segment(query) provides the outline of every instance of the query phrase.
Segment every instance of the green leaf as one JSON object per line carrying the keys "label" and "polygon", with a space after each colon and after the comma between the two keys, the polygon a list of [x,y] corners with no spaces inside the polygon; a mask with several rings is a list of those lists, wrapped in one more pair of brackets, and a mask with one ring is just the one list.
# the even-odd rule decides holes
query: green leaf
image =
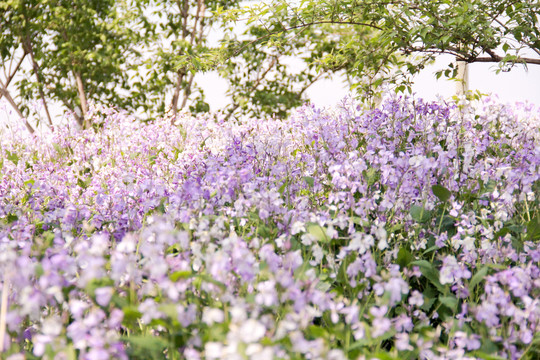
{"label": "green leaf", "polygon": [[532,219],[531,220],[527,225],[527,239],[532,241],[539,240],[540,238],[540,216],[538,215]]}
{"label": "green leaf", "polygon": [[489,268],[488,266],[484,266],[478,270],[472,277],[469,283],[469,290],[471,293],[473,292],[475,287],[484,279],[488,272]]}
{"label": "green leaf", "polygon": [[481,351],[476,351],[471,354],[472,355],[476,358],[486,360],[503,360],[507,359],[507,358],[489,354]]}
{"label": "green leaf", "polygon": [[425,260],[415,260],[408,265],[413,266],[418,266],[424,277],[426,277],[437,289],[441,293],[445,293],[445,287],[440,283],[438,270],[434,268],[433,264]]}
{"label": "green leaf", "polygon": [[142,315],[142,314],[138,309],[136,306],[130,305],[122,308],[123,314],[124,312],[123,323],[127,326],[128,326],[133,322],[137,321]]}
{"label": "green leaf", "polygon": [[312,177],[304,176],[303,179],[312,189],[314,186],[314,178]]}
{"label": "green leaf", "polygon": [[376,183],[379,178],[379,175],[376,169],[374,168],[369,168],[369,169],[364,171],[364,177],[366,178],[368,186],[371,186]]}
{"label": "green leaf", "polygon": [[15,214],[11,214],[11,213],[7,215],[6,219],[8,223],[12,223],[18,220],[19,219],[17,215]]}
{"label": "green leaf", "polygon": [[328,337],[328,332],[326,328],[321,326],[313,325],[312,325],[308,327],[308,331],[310,335],[311,335],[315,338],[321,338],[323,339]]}
{"label": "green leaf", "polygon": [[400,266],[402,269],[408,266],[410,262],[414,260],[412,253],[408,250],[406,246],[402,246],[399,251],[397,257],[397,262]]}
{"label": "green leaf", "polygon": [[454,296],[441,296],[440,298],[439,296],[439,301],[444,305],[446,306],[454,312],[456,312],[458,304],[458,299]]}
{"label": "green leaf", "polygon": [[19,159],[18,155],[14,152],[9,152],[11,151],[6,150],[7,155],[7,159],[14,163],[16,166],[18,163]]}
{"label": "green leaf", "polygon": [[282,195],[283,195],[288,185],[289,181],[287,179],[280,187],[278,190],[278,192]]}
{"label": "green leaf", "polygon": [[169,345],[167,341],[159,337],[138,335],[132,335],[130,336],[123,336],[122,339],[130,345],[129,353],[136,356],[139,358],[145,357],[149,359],[166,359],[164,352]]}
{"label": "green leaf", "polygon": [[424,223],[431,219],[431,212],[425,209],[424,207],[416,205],[412,205],[410,210],[410,214],[413,219],[419,223]]}
{"label": "green leaf", "polygon": [[330,239],[327,234],[325,228],[321,227],[319,224],[315,223],[308,223],[306,228],[308,233],[315,237],[315,239],[319,242],[326,242],[330,241]]}
{"label": "green leaf", "polygon": [[446,188],[440,185],[433,185],[432,187],[432,191],[435,196],[440,200],[443,202],[446,202],[451,196],[452,195],[450,191]]}
{"label": "green leaf", "polygon": [[184,270],[186,271],[178,271],[174,272],[169,275],[169,279],[174,282],[178,281],[180,279],[187,279],[193,276],[193,273],[190,271]]}

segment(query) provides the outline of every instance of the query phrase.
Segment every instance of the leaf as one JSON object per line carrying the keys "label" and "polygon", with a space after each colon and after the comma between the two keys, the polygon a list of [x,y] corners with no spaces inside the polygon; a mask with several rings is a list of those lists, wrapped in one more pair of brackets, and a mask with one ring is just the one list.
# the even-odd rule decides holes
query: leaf
{"label": "leaf", "polygon": [[488,193],[492,193],[496,188],[497,183],[495,181],[491,180],[489,180],[484,186],[483,183],[479,192],[479,195],[482,195]]}
{"label": "leaf", "polygon": [[413,266],[418,266],[424,277],[425,277],[438,289],[440,293],[444,293],[445,287],[440,283],[438,270],[435,269],[431,263],[425,260],[415,260],[408,265]]}
{"label": "leaf", "polygon": [[472,355],[476,358],[486,360],[505,360],[506,358],[495,355],[491,355],[481,351],[476,351],[471,354]]}
{"label": "leaf", "polygon": [[312,188],[314,187],[314,178],[312,177],[304,176],[303,178],[306,183]]}
{"label": "leaf", "polygon": [[315,338],[323,338],[323,339],[328,337],[328,332],[326,328],[321,326],[313,325],[312,325],[308,327],[308,331],[310,335],[311,335]]}
{"label": "leaf", "polygon": [[527,239],[532,241],[539,240],[540,238],[540,216],[538,215],[532,219],[527,225]]}
{"label": "leaf", "polygon": [[315,237],[318,242],[328,242],[330,239],[327,234],[324,228],[319,225],[320,224],[314,223],[308,223],[307,226],[307,232],[313,236]]}
{"label": "leaf", "polygon": [[458,304],[458,299],[454,296],[441,296],[443,297],[439,297],[439,300],[442,304],[446,306],[454,312],[456,312]]}
{"label": "leaf", "polygon": [[474,289],[484,278],[487,275],[489,268],[488,266],[484,266],[478,270],[472,277],[469,283],[469,290],[471,293],[475,290]]}
{"label": "leaf", "polygon": [[142,315],[142,314],[138,309],[136,306],[130,305],[122,308],[124,315],[122,323],[128,326],[129,326],[131,322],[134,322],[138,320]]}
{"label": "leaf", "polygon": [[406,247],[407,246],[402,246],[399,251],[397,257],[397,262],[400,266],[402,269],[408,266],[411,261],[413,261],[414,258],[412,254]]}
{"label": "leaf", "polygon": [[376,169],[374,168],[369,168],[369,169],[364,171],[363,173],[365,178],[366,178],[368,187],[369,186],[371,186],[376,183],[376,182],[379,178],[379,174],[378,174]]}
{"label": "leaf", "polygon": [[289,181],[287,179],[280,187],[278,190],[278,192],[282,195],[283,195],[288,185]]}
{"label": "leaf", "polygon": [[440,200],[443,202],[446,202],[451,196],[452,195],[450,191],[446,188],[440,185],[433,185],[432,187],[432,191],[435,196]]}
{"label": "leaf", "polygon": [[13,153],[7,150],[6,149],[7,155],[7,159],[14,163],[16,166],[18,163],[19,159],[18,155],[14,152]]}
{"label": "leaf", "polygon": [[193,273],[190,271],[186,270],[184,271],[178,271],[174,272],[169,275],[169,279],[173,282],[175,282],[179,280],[180,279],[187,279],[193,276]]}
{"label": "leaf", "polygon": [[138,355],[138,358],[142,358],[143,356],[150,359],[166,359],[164,352],[169,345],[167,341],[159,337],[138,335],[133,335],[131,336],[123,336],[122,339],[131,345],[131,349],[129,349],[129,352],[135,355]]}
{"label": "leaf", "polygon": [[428,221],[431,217],[431,212],[425,209],[424,207],[416,205],[412,205],[410,210],[410,214],[413,219],[419,223],[424,223]]}

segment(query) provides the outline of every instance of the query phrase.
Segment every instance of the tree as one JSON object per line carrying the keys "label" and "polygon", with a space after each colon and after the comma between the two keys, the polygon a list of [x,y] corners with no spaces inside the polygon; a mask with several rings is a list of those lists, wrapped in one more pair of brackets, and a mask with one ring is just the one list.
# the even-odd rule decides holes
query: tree
{"label": "tree", "polygon": [[[275,115],[284,117],[289,110],[306,102],[305,92],[314,82],[346,67],[315,69],[314,58],[320,58],[334,50],[336,43],[332,36],[335,26],[321,27],[317,29],[307,29],[270,49],[257,46],[254,40],[269,30],[257,22],[247,25],[242,32],[223,15],[228,11],[234,13],[240,11],[241,1],[206,0],[156,1],[144,3],[152,14],[149,21],[153,42],[159,45],[152,50],[148,65],[150,69],[144,84],[144,94],[152,99],[154,112],[161,113],[168,108],[174,114],[187,107],[193,112],[206,112],[209,108],[202,90],[198,85],[196,74],[215,68],[228,82],[228,95],[231,99],[231,104],[220,110],[227,119],[240,113],[252,116]],[[305,54],[305,67],[298,71],[291,71],[287,65],[290,55]],[[212,44],[209,40],[208,34],[217,28],[221,34]],[[270,31],[276,31],[285,24],[272,24]],[[164,93],[171,94],[169,98],[163,97]]]}
{"label": "tree", "polygon": [[[488,62],[497,63],[500,71],[508,71],[517,64],[529,65],[540,64],[540,3],[535,0],[399,0],[379,1],[339,0],[306,0],[300,1],[272,0],[227,15],[232,18],[248,17],[250,21],[261,21],[267,30],[255,42],[259,44],[273,45],[281,39],[293,37],[307,28],[317,28],[325,24],[339,25],[347,29],[368,29],[368,35],[361,37],[341,37],[333,52],[324,58],[324,63],[348,67],[347,75],[353,87],[358,87],[361,93],[368,97],[383,83],[390,83],[399,91],[410,90],[412,76],[417,73],[438,54],[451,54],[459,61],[467,63]],[[458,69],[451,63],[448,68],[438,72],[437,76],[455,77]],[[287,24],[280,28],[275,24]]]}
{"label": "tree", "polygon": [[[3,14],[0,21],[0,56],[3,65],[11,64],[17,59],[15,67],[6,73],[6,78],[0,85],[3,94],[22,117],[27,117],[32,112],[29,103],[34,99],[42,99],[49,125],[54,125],[48,108],[50,101],[57,101],[63,104],[66,109],[74,113],[79,124],[85,128],[89,100],[99,103],[113,104],[126,109],[133,105],[129,99],[129,72],[136,68],[132,65],[140,54],[135,50],[139,34],[133,30],[127,9],[128,3],[108,0],[8,0],[0,2],[0,8]],[[18,71],[22,74],[15,83],[16,92],[8,90],[8,86]],[[23,59],[29,59],[31,66],[27,68],[21,67]]]}
{"label": "tree", "polygon": [[[208,69],[208,63],[217,64],[209,54],[217,55],[223,60],[216,69],[228,80],[231,105],[221,110],[227,119],[241,112],[254,116],[269,114],[285,116],[288,110],[306,102],[305,91],[316,81],[337,71],[347,71],[347,64],[341,65],[322,66],[324,58],[333,52],[338,44],[333,34],[340,25],[328,25],[302,31],[282,41],[280,45],[270,49],[258,47],[254,39],[268,31],[277,31],[291,25],[285,22],[268,26],[258,23],[249,24],[243,33],[217,15],[226,11],[239,11],[240,0],[127,0],[123,1],[101,0],[0,0],[0,55],[5,76],[0,81],[0,95],[4,96],[33,132],[32,125],[25,119],[36,114],[31,105],[32,101],[40,100],[45,110],[48,125],[52,127],[54,122],[49,110],[51,102],[61,103],[65,109],[74,113],[79,124],[83,127],[89,126],[87,116],[89,101],[138,112],[145,120],[160,116],[168,110],[175,116],[180,109],[188,109],[193,112],[207,112],[209,108],[202,90],[197,83],[197,74]],[[304,68],[298,71],[291,71],[287,65],[290,55],[303,54]],[[342,28],[343,36],[362,36],[366,32]],[[219,34],[216,40],[207,38],[212,30]]]}

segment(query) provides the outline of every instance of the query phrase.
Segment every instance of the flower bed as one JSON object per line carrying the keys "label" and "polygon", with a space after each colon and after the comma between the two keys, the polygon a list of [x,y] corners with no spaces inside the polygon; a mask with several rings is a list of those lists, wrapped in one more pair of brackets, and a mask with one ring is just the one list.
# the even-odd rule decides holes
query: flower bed
{"label": "flower bed", "polygon": [[365,111],[351,104],[325,111],[306,106],[286,120],[253,120],[236,123],[184,116],[174,127],[167,119],[141,125],[124,114],[102,109],[93,111],[94,129],[76,133],[65,127],[52,134],[29,138],[20,133],[3,132],[0,153],[0,266],[4,310],[0,330],[5,330],[4,352],[9,359],[161,359],[339,359],[538,358],[540,354],[540,210],[540,115],[536,110],[525,106],[511,108],[487,100],[465,110],[448,104],[391,99],[375,110]]}

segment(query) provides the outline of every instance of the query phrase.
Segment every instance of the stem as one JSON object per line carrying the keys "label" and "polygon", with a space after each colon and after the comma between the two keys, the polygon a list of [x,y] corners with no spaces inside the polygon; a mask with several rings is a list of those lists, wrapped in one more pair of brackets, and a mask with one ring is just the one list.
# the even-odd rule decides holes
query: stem
{"label": "stem", "polygon": [[10,284],[9,285],[8,275],[4,273],[4,281],[2,289],[0,309],[0,353],[4,352],[4,342],[6,330],[6,319],[8,303],[8,291]]}

